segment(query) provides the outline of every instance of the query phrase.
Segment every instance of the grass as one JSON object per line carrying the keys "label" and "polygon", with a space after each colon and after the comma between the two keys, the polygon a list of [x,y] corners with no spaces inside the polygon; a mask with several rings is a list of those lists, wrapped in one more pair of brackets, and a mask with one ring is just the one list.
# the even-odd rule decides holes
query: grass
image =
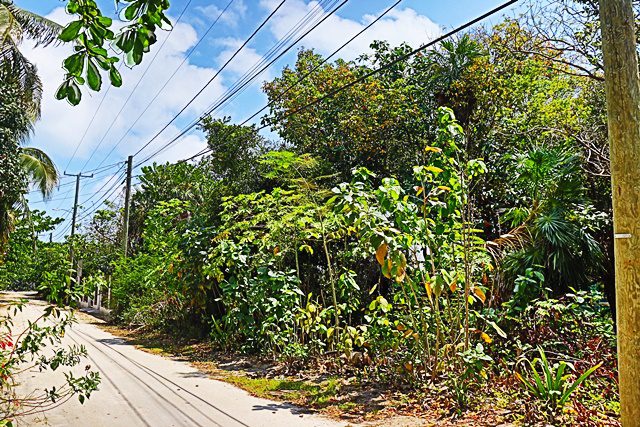
{"label": "grass", "polygon": [[[339,397],[342,390],[344,381],[336,376],[312,381],[302,380],[290,377],[281,377],[271,378],[264,376],[265,372],[255,372],[251,375],[240,367],[221,367],[222,363],[236,357],[236,355],[226,355],[214,352],[210,343],[191,339],[181,339],[171,335],[156,332],[134,331],[107,324],[99,324],[100,327],[113,334],[124,338],[138,348],[149,353],[171,357],[179,357],[188,361],[201,371],[207,374],[214,379],[226,382],[240,388],[257,397],[288,402],[302,406],[318,409],[326,409],[333,413],[352,412],[359,409],[362,405],[351,402],[340,402]],[[262,365],[259,360],[250,360],[248,364],[252,366]]]}
{"label": "grass", "polygon": [[[318,408],[326,407],[334,401],[339,394],[341,386],[341,381],[336,377],[331,378],[318,383],[313,383],[306,381],[286,379],[270,378],[251,378],[233,373],[228,373],[223,376],[223,380],[244,390],[255,396],[268,399],[273,399],[284,400],[303,405]],[[353,402],[349,408],[353,408],[357,405]]]}

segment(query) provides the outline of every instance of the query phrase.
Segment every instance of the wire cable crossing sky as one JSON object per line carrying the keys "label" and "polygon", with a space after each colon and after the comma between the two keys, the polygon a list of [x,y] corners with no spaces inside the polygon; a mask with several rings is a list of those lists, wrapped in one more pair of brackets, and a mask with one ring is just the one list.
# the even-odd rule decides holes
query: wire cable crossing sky
{"label": "wire cable crossing sky", "polygon": [[[296,48],[310,48],[323,55],[322,65],[335,58],[354,59],[367,50],[372,40],[388,40],[393,46],[405,42],[418,48],[412,54],[425,49],[512,6],[516,2],[479,1],[463,0],[460,8],[469,14],[464,21],[445,7],[436,3],[408,0],[358,2],[351,0],[321,0],[313,3],[303,0],[261,0],[248,4],[247,0],[228,0],[215,5],[201,0],[178,0],[170,4],[178,13],[168,31],[159,33],[159,43],[152,48],[153,54],[132,70],[121,66],[125,84],[120,88],[109,87],[85,100],[76,108],[48,100],[61,76],[56,62],[66,54],[65,45],[51,49],[27,48],[27,54],[42,72],[45,88],[42,120],[37,123],[32,141],[34,145],[49,146],[49,141],[57,141],[65,133],[58,129],[68,115],[74,115],[82,134],[61,141],[51,153],[57,164],[63,163],[68,172],[94,173],[96,178],[82,181],[80,219],[97,210],[106,201],[118,194],[115,190],[120,184],[124,159],[133,153],[135,170],[146,163],[195,159],[209,152],[198,124],[204,116],[222,117],[227,116],[244,125],[253,124],[270,139],[275,137],[268,125],[259,123],[260,115],[270,106],[260,88],[261,80],[269,80],[296,59]],[[72,182],[62,182],[59,187],[59,194],[37,204],[55,216],[63,208],[68,210],[73,199]],[[39,6],[35,10],[63,24],[67,18],[61,8],[46,10]],[[317,70],[313,69],[283,91],[283,96]],[[58,229],[68,228],[69,213]],[[36,203],[37,191],[28,195]],[[448,32],[442,30],[447,27],[456,29]]]}

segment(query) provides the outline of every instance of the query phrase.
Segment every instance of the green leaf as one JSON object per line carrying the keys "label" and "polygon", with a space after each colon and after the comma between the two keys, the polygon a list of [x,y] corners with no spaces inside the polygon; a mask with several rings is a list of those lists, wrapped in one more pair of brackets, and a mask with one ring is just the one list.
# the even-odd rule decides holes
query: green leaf
{"label": "green leaf", "polygon": [[80,75],[84,66],[84,58],[85,56],[83,52],[79,52],[70,56],[65,59],[63,63],[63,67],[67,70],[69,74],[74,75]]}
{"label": "green leaf", "polygon": [[78,85],[75,81],[70,81],[69,84],[67,92],[67,99],[70,104],[75,106],[79,104],[81,100],[82,95],[80,89]]}
{"label": "green leaf", "polygon": [[74,21],[68,24],[61,32],[58,37],[61,41],[68,42],[74,40],[78,35],[80,31],[83,27],[83,22],[80,20]]}
{"label": "green leaf", "polygon": [[141,1],[137,1],[137,2],[132,3],[125,9],[124,14],[124,18],[129,21],[130,21],[135,18],[139,11],[142,6],[142,2]]}
{"label": "green leaf", "polygon": [[87,82],[90,88],[95,91],[99,91],[101,86],[102,79],[98,68],[92,59],[89,59],[88,63],[87,72]]}
{"label": "green leaf", "polygon": [[105,27],[108,27],[112,25],[112,19],[108,17],[104,16],[101,16],[97,19],[99,23]]}
{"label": "green leaf", "polygon": [[67,98],[68,85],[68,81],[64,81],[58,88],[56,92],[55,97],[57,100],[61,100]]}
{"label": "green leaf", "polygon": [[112,66],[109,71],[109,75],[110,79],[112,85],[116,87],[121,87],[122,83],[122,79],[121,75],[114,65]]}
{"label": "green leaf", "polygon": [[77,1],[70,1],[67,6],[66,9],[66,11],[70,14],[74,14],[78,11],[79,7]]}
{"label": "green leaf", "polygon": [[564,392],[559,402],[559,405],[564,405],[570,396],[577,387],[583,382],[597,369],[603,364],[599,363],[591,368],[585,372],[566,390]]}

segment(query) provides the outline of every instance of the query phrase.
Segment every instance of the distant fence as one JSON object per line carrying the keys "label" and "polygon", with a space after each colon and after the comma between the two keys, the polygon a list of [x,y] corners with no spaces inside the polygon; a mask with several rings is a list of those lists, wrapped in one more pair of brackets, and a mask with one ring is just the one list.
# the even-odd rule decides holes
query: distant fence
{"label": "distant fence", "polygon": [[[78,301],[80,308],[87,309],[93,311],[102,316],[108,317],[111,312],[111,277],[107,276],[107,285],[105,288],[98,285],[92,294],[83,296]],[[81,284],[83,279],[82,272],[82,260],[78,260],[77,271],[77,283]]]}

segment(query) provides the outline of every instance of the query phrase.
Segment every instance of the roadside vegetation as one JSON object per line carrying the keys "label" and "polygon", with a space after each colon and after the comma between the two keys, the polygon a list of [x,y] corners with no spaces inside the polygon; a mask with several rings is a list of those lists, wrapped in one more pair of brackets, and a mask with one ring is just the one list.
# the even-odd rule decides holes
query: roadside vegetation
{"label": "roadside vegetation", "polygon": [[[563,2],[578,10],[583,21],[574,33],[547,35],[556,14],[523,16],[470,32],[421,55],[395,62],[412,48],[379,42],[357,60],[327,62],[312,50],[300,49],[296,62],[262,86],[271,106],[261,121],[277,133],[279,141],[267,140],[255,126],[236,125],[231,118],[205,118],[200,125],[211,151],[196,160],[144,167],[131,201],[128,256],[122,256],[122,206],[115,203],[97,211],[80,233],[64,242],[43,242],[36,236],[50,232],[59,220],[21,205],[19,195],[2,195],[0,284],[8,289],[35,290],[55,301],[69,304],[81,296],[110,290],[109,306],[115,329],[141,344],[188,356],[210,374],[264,397],[283,399],[359,420],[394,414],[416,414],[440,422],[486,425],[503,423],[597,426],[619,426],[610,181],[602,72],[597,51],[567,48],[591,41],[598,14],[580,2]],[[385,64],[394,65],[308,108],[300,108]],[[10,177],[26,192],[27,174],[15,163]],[[74,281],[68,251],[82,262],[82,281]],[[11,111],[23,134],[31,122],[16,107]],[[248,363],[237,369],[223,369],[227,360],[243,358]],[[21,136],[17,133],[9,146],[17,156]]]}

